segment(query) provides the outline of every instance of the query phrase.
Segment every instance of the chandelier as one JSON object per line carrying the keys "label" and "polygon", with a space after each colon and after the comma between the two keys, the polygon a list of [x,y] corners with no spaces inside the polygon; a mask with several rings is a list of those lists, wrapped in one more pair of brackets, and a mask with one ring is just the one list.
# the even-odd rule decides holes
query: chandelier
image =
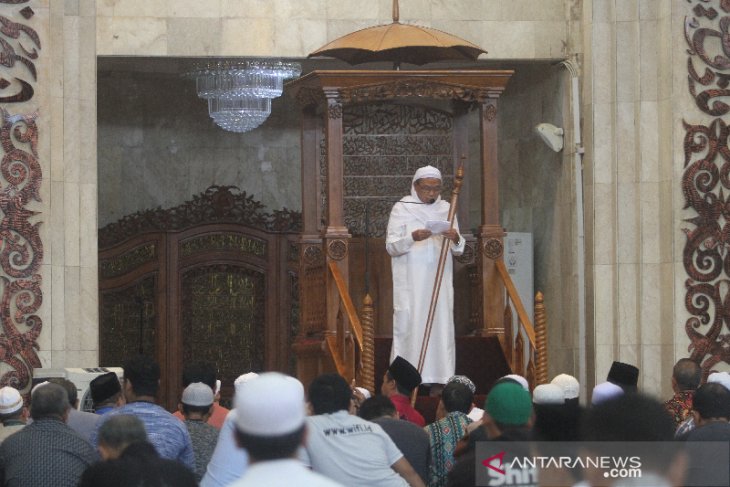
{"label": "chandelier", "polygon": [[297,63],[274,61],[221,61],[209,64],[188,74],[188,76],[195,79],[198,97],[208,101],[208,111],[210,116],[218,126],[226,130],[239,133],[247,132],[254,129],[263,123],[271,113],[271,100],[282,95],[284,79],[298,77],[301,73],[301,66]]}

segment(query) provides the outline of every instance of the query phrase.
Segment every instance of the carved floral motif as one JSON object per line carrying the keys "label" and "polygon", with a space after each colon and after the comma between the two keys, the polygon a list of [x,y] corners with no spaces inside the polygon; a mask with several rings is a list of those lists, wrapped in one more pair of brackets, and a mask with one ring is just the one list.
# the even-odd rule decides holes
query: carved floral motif
{"label": "carved floral motif", "polygon": [[728,86],[730,79],[730,15],[730,1],[722,0],[714,3],[704,0],[690,2],[692,15],[685,18],[684,32],[687,45],[688,90],[702,114],[718,117],[705,124],[684,122],[684,169],[682,187],[686,210],[691,216],[684,221],[690,225],[684,229],[686,239],[683,251],[683,264],[688,277],[686,281],[685,306],[691,316],[685,324],[685,330],[691,342],[689,346],[690,358],[701,364],[705,376],[720,362],[730,363],[730,252],[730,149],[728,145],[729,130],[726,121],[720,118],[730,112],[730,106],[724,100],[730,93]]}
{"label": "carved floral motif", "polygon": [[36,351],[39,347],[37,340],[42,330],[42,320],[37,314],[43,299],[41,287],[42,279],[39,273],[43,258],[43,246],[39,233],[40,222],[33,218],[37,213],[28,207],[33,201],[40,202],[39,190],[42,177],[41,167],[37,159],[38,135],[36,120],[37,114],[12,116],[3,108],[1,113],[0,139],[3,155],[0,165],[0,265],[0,286],[2,293],[0,300],[0,361],[8,370],[0,377],[0,386],[10,385],[20,390],[26,389],[30,384],[32,368],[42,366]]}
{"label": "carved floral motif", "polygon": [[269,232],[282,233],[297,233],[301,228],[301,213],[284,208],[268,213],[264,211],[264,205],[234,186],[211,186],[205,192],[195,196],[191,200],[171,209],[158,209],[144,210],[124,217],[118,221],[110,224],[99,230],[99,246],[105,248],[118,244],[131,236],[150,231],[162,231],[179,230],[203,223],[219,223],[230,222],[258,228]]}

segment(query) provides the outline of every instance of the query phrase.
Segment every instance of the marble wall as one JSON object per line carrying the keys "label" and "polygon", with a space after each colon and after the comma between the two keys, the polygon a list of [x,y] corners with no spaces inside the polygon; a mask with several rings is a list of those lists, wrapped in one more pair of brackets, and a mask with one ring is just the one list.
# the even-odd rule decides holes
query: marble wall
{"label": "marble wall", "polygon": [[659,394],[670,395],[671,368],[675,360],[675,329],[679,321],[675,315],[675,282],[683,278],[675,272],[679,257],[674,244],[678,224],[676,198],[680,188],[672,169],[675,140],[673,136],[674,92],[672,73],[676,41],[682,34],[673,23],[673,9],[682,10],[680,1],[584,1],[584,47],[583,110],[586,144],[585,179],[588,311],[595,347],[595,382],[603,382],[613,359],[635,364],[641,369],[640,388]]}

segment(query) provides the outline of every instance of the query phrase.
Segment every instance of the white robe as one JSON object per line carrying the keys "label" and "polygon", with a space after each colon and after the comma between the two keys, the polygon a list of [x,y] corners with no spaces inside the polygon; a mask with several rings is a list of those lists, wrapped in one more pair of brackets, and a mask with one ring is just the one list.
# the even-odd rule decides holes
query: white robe
{"label": "white robe", "polygon": [[[392,258],[393,294],[393,342],[390,361],[399,355],[417,367],[429,310],[443,237],[439,235],[417,242],[412,239],[412,231],[425,228],[427,220],[447,220],[450,204],[440,199],[431,205],[417,204],[421,202],[415,196],[406,196],[394,205],[389,218],[386,241],[386,249]],[[455,365],[454,325],[453,316],[453,264],[451,258],[447,258],[434,317],[431,334],[421,374],[423,383],[446,383],[448,378],[454,375]],[[450,242],[450,250],[453,255],[462,255],[466,240],[461,236],[458,246]],[[458,230],[458,223],[455,219],[454,226]]]}

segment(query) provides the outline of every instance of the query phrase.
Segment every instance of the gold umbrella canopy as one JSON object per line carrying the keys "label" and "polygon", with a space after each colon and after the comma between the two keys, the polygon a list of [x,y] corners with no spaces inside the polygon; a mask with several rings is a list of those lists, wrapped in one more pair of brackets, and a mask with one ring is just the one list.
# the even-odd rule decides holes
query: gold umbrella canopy
{"label": "gold umbrella canopy", "polygon": [[370,62],[393,62],[397,64],[402,62],[420,65],[432,62],[451,60],[462,61],[466,60],[475,61],[480,54],[488,52],[479,47],[454,35],[435,29],[413,25],[398,23],[398,1],[394,0],[393,9],[393,23],[366,28],[346,35],[331,42],[311,53],[308,57],[325,56],[337,58],[354,65]]}

